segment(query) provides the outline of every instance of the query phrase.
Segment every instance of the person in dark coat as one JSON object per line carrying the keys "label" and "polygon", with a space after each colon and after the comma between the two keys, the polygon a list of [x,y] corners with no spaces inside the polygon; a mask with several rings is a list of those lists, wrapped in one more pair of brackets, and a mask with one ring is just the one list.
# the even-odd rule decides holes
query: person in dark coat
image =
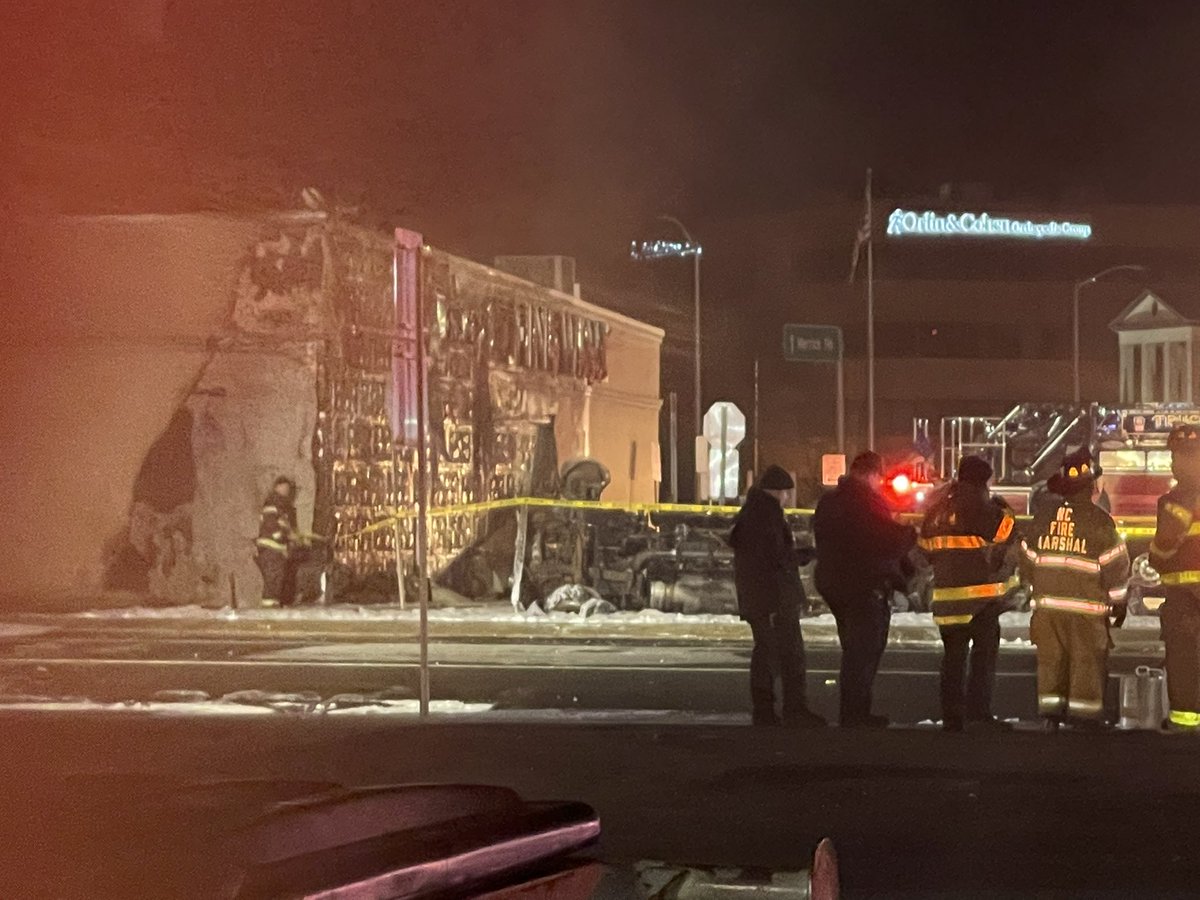
{"label": "person in dark coat", "polygon": [[840,684],[840,724],[844,727],[887,727],[887,717],[871,714],[872,686],[887,640],[891,611],[890,602],[892,591],[907,589],[905,568],[911,564],[906,556],[916,543],[916,529],[896,522],[881,493],[884,471],[882,458],[871,450],[854,458],[848,475],[841,478],[836,488],[819,501],[813,520],[817,559],[816,586],[835,617],[842,653]]}
{"label": "person in dark coat", "polygon": [[[754,642],[750,668],[753,723],[759,725],[824,726],[825,720],[807,708],[805,655],[798,617],[805,598],[797,567],[811,560],[810,552],[798,551],[783,512],[795,486],[791,476],[779,466],[770,466],[763,474],[757,486],[751,488],[735,520],[729,541],[734,551],[735,581],[740,615],[750,626]],[[781,679],[782,720],[776,711],[774,678]]]}

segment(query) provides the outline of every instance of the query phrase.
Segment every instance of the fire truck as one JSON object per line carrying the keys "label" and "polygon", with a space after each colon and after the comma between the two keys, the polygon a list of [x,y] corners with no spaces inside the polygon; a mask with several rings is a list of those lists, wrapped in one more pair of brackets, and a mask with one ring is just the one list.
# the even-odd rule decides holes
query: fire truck
{"label": "fire truck", "polygon": [[[985,457],[996,472],[994,490],[1008,501],[1019,514],[1029,514],[1047,479],[1057,470],[1067,449],[1087,444],[1096,452],[1103,472],[1100,484],[1102,501],[1118,519],[1154,516],[1158,497],[1171,487],[1170,456],[1165,446],[1168,433],[1177,423],[1200,424],[1200,408],[1173,403],[1125,409],[1094,404],[1085,408],[1047,404],[1018,404],[1002,417],[953,417],[941,419],[937,443],[936,474],[938,481],[951,478],[958,460],[969,453]],[[928,440],[928,420],[917,420],[913,433]]]}
{"label": "fire truck", "polygon": [[[1098,502],[1110,511],[1128,542],[1133,558],[1147,551],[1152,536],[1157,500],[1173,486],[1167,442],[1168,432],[1178,424],[1200,425],[1200,408],[1186,404],[1159,404],[1117,408],[1096,403],[1086,407],[1030,403],[1016,405],[1001,417],[949,417],[941,419],[937,435],[931,433],[928,419],[914,421],[914,446],[937,449],[927,458],[932,474],[922,489],[897,492],[894,475],[889,483],[893,497],[910,494],[915,506],[925,505],[940,485],[952,478],[959,459],[970,453],[987,459],[995,471],[993,492],[1005,499],[1019,516],[1032,514],[1044,492],[1047,479],[1059,468],[1066,450],[1088,443],[1102,467]],[[1135,589],[1133,602],[1138,611],[1155,611],[1162,599]],[[907,488],[916,483],[905,471],[899,483]]]}

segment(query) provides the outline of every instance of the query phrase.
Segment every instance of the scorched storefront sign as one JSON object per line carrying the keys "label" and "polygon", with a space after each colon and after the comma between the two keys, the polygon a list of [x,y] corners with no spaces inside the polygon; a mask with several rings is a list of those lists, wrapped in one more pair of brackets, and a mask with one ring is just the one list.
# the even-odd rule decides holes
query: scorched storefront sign
{"label": "scorched storefront sign", "polygon": [[919,212],[897,208],[889,215],[886,232],[889,237],[920,236],[924,237],[943,236],[1031,239],[1035,240],[1054,239],[1087,240],[1092,236],[1091,224],[1066,221],[1040,221],[994,216],[986,212],[939,213],[931,211]]}

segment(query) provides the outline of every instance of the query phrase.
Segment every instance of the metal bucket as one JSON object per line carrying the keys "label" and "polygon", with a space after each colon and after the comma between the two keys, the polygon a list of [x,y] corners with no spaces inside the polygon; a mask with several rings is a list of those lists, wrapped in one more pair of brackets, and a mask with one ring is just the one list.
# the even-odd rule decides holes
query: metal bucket
{"label": "metal bucket", "polygon": [[1168,712],[1165,670],[1142,665],[1137,667],[1133,674],[1120,676],[1120,717],[1117,727],[1124,730],[1160,730]]}

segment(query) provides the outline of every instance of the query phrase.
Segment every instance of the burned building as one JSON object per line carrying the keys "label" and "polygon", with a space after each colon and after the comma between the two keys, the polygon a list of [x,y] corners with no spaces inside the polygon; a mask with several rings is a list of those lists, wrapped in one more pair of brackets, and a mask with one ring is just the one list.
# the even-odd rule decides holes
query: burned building
{"label": "burned building", "polygon": [[[224,605],[235,591],[245,600],[257,599],[259,579],[251,557],[259,503],[277,474],[288,474],[299,484],[300,527],[329,538],[334,558],[360,577],[391,578],[412,552],[410,527],[363,529],[413,505],[413,453],[395,439],[405,400],[397,370],[394,238],[318,210],[268,216],[178,215],[59,217],[22,221],[4,252],[7,291],[0,414],[4,424],[4,540],[10,562],[3,591],[13,605],[78,607],[109,591],[151,596],[162,602]],[[433,506],[454,507],[499,498],[554,493],[560,463],[580,455],[597,458],[612,474],[606,499],[652,501],[657,490],[660,330],[585,302],[578,297],[421,244],[417,293],[427,324]],[[479,519],[469,512],[435,517],[431,540],[433,561],[442,566],[472,540]]]}

